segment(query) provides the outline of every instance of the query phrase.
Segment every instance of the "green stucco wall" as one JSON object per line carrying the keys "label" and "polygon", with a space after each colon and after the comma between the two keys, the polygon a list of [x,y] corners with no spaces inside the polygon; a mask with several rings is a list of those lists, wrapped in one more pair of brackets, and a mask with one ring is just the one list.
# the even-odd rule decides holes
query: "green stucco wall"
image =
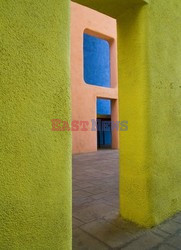
{"label": "green stucco wall", "polygon": [[71,249],[71,136],[70,132],[56,133],[51,131],[51,119],[57,118],[69,121],[71,113],[70,109],[69,40],[69,1],[63,0],[16,1],[12,0],[1,0],[0,5],[0,23],[1,41],[0,45],[1,99],[1,135],[2,141],[1,146],[0,197],[0,249]]}
{"label": "green stucco wall", "polygon": [[[1,32],[1,60],[0,64],[1,78],[1,128],[2,132],[0,186],[1,184],[0,205],[0,249],[63,249],[67,250],[71,248],[71,136],[70,132],[56,133],[51,131],[51,119],[57,118],[70,121],[71,112],[70,107],[69,34],[69,1],[65,0],[16,1],[12,0],[3,0],[0,4],[1,18],[0,22]],[[179,47],[181,42],[180,17],[181,7],[180,0],[150,0],[148,5],[142,4],[149,1],[135,0],[126,1],[114,0],[107,0],[105,5],[100,5],[100,1],[78,0],[76,1],[118,18],[119,79],[120,120],[129,120],[129,131],[120,134],[120,179],[121,215],[125,218],[145,226],[151,226],[159,223],[181,209],[180,170],[180,118],[181,114],[180,107],[181,52]]]}
{"label": "green stucco wall", "polygon": [[149,83],[150,105],[149,112],[150,140],[152,151],[151,168],[152,178],[150,186],[151,190],[150,196],[153,204],[152,209],[155,219],[155,223],[159,223],[181,209],[181,130],[181,108],[180,104],[181,100],[181,14],[181,0],[172,0],[168,1],[162,0],[151,0],[149,7],[149,16],[148,37],[149,41],[148,45],[149,69]]}
{"label": "green stucco wall", "polygon": [[147,227],[154,224],[151,208],[150,191],[150,182],[151,178],[149,157],[151,152],[148,129],[149,117],[148,111],[149,107],[149,92],[147,46],[147,22],[148,9],[147,4],[143,6],[136,6],[127,10],[126,12],[118,17],[118,43],[119,65],[119,113],[120,120],[128,120],[128,131],[120,134],[120,212],[123,218],[127,219],[136,223]]}
{"label": "green stucco wall", "polygon": [[119,75],[119,88],[120,120],[129,120],[129,128],[128,133],[120,133],[120,207],[122,216],[125,218],[147,227],[155,225],[160,223],[177,212],[181,210],[181,171],[180,167],[181,157],[181,133],[180,131],[181,123],[180,119],[181,115],[180,103],[181,97],[181,54],[180,50],[181,38],[181,30],[180,26],[181,20],[181,2],[178,0],[169,1],[159,0],[151,0],[148,5],[132,7],[118,17]]}

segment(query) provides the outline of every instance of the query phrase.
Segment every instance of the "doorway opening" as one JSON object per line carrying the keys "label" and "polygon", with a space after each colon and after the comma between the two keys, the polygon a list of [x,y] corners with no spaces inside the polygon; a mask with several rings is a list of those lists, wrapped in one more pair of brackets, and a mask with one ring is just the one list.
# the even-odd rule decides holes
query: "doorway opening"
{"label": "doorway opening", "polygon": [[[112,111],[112,121],[118,121],[118,96],[121,109],[121,119],[129,119],[129,123],[133,124],[136,118],[136,124],[129,129],[128,135],[124,135],[120,133],[121,146],[120,155],[122,171],[118,172],[118,150],[101,150],[97,151],[97,131],[89,131],[77,133],[73,133],[73,152],[80,155],[73,155],[73,221],[75,237],[73,241],[76,247],[76,239],[80,239],[79,230],[83,230],[83,240],[78,242],[79,247],[86,237],[90,244],[90,236],[93,235],[93,241],[99,240],[97,249],[119,248],[121,247],[115,244],[111,245],[110,228],[115,223],[109,223],[114,204],[117,212],[119,208],[119,202],[118,185],[120,181],[121,214],[126,218],[139,224],[148,226],[150,222],[150,212],[147,205],[143,208],[144,213],[140,213],[139,208],[140,198],[148,205],[148,198],[145,189],[147,182],[147,170],[145,167],[145,160],[147,155],[145,151],[145,147],[147,131],[147,117],[144,94],[148,97],[147,88],[148,81],[147,76],[147,67],[144,67],[147,53],[146,46],[139,46],[147,44],[146,34],[148,13],[145,4],[148,0],[132,1],[114,1],[114,5],[110,0],[102,4],[98,1],[90,1],[76,0],[78,2],[103,12],[103,14],[83,6],[72,3],[71,24],[71,50],[72,102],[72,116],[74,120],[80,119],[90,121],[97,118],[96,105],[96,98],[111,99]],[[108,41],[110,45],[110,55],[111,87],[92,86],[93,84],[84,78],[83,33],[89,34]],[[119,51],[119,70],[117,66],[117,31],[118,29]],[[116,140],[112,140],[112,148],[118,149],[118,136]],[[118,71],[121,78],[120,90],[118,94]],[[117,229],[113,229],[113,240],[117,234]],[[142,174],[143,180],[140,184],[140,169]],[[111,135],[116,137],[117,131],[113,131]],[[105,240],[107,245],[99,245]],[[108,217],[108,223],[103,222]],[[134,158],[129,156],[133,154]],[[116,21],[117,16],[118,28]],[[135,134],[135,127],[137,130]],[[92,249],[97,248],[93,246]]]}
{"label": "doorway opening", "polygon": [[[78,250],[77,240],[89,236],[85,233],[79,237],[80,230],[85,226],[90,227],[93,232],[97,231],[92,227],[92,221],[97,224],[102,217],[107,216],[113,213],[119,214],[119,168],[118,139],[118,131],[111,129],[111,122],[118,121],[118,88],[117,55],[117,27],[115,19],[80,5],[72,3],[71,12],[71,80],[72,102],[72,120],[84,122],[89,125],[84,129],[80,129],[72,132],[73,142],[73,236],[73,248]],[[89,247],[85,241],[85,249]],[[96,249],[93,244],[91,249]],[[108,149],[106,150],[96,150],[98,149]],[[99,125],[95,122],[99,121]],[[101,245],[99,249],[103,249]]]}
{"label": "doorway opening", "polygon": [[97,148],[100,149],[111,149],[112,147],[112,137],[111,118],[111,100],[103,99],[98,98],[97,101]]}

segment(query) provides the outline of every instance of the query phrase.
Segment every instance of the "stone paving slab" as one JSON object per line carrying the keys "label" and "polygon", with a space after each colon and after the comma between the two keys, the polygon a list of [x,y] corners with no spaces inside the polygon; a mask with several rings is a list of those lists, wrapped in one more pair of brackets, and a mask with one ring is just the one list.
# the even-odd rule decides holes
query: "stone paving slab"
{"label": "stone paving slab", "polygon": [[95,238],[98,239],[103,242],[107,245],[112,249],[124,246],[126,244],[131,241],[135,239],[135,236],[129,232],[123,229],[117,227],[113,224],[108,222],[109,221],[101,220],[97,220],[95,221],[84,225],[80,227],[90,235],[91,235]]}
{"label": "stone paving slab", "polygon": [[119,183],[118,150],[103,150],[93,153],[78,155],[73,156],[73,250],[110,250],[114,249],[133,250],[172,250],[174,249],[181,250],[181,213],[179,213],[174,216],[160,225],[151,229],[147,229],[139,227],[133,223],[123,220],[119,213]]}
{"label": "stone paving slab", "polygon": [[87,206],[85,205],[78,209],[74,212],[74,217],[77,218],[86,223],[91,221],[96,220],[102,217],[102,214],[109,214],[111,209],[112,210],[116,208],[112,208],[112,206],[105,204],[101,202],[97,203],[96,202],[94,203],[89,203]]}
{"label": "stone paving slab", "polygon": [[73,229],[76,228],[80,227],[80,226],[85,224],[85,223],[79,220],[74,217],[72,220],[72,223]]}
{"label": "stone paving slab", "polygon": [[144,250],[149,250],[154,247],[163,242],[163,238],[156,235],[151,232],[147,232],[140,237],[140,238],[128,243],[127,246],[126,246],[121,249],[126,250],[133,250],[137,249]]}
{"label": "stone paving slab", "polygon": [[174,219],[170,219],[168,220],[157,227],[159,229],[163,231],[164,232],[169,233],[167,234],[172,234],[176,233],[180,228],[181,230],[181,225],[173,220]]}
{"label": "stone paving slab", "polygon": [[177,248],[181,249],[181,230],[180,230],[174,235],[173,234],[170,238],[166,238],[168,239],[164,242],[167,244],[176,248]]}
{"label": "stone paving slab", "polygon": [[174,221],[181,224],[181,218],[180,214],[176,214],[173,218],[173,222]]}
{"label": "stone paving slab", "polygon": [[94,238],[90,236],[82,230],[80,229],[75,229],[73,232],[73,239],[77,239],[75,240],[73,240],[73,249],[84,250],[109,250],[109,247],[105,245],[105,244]]}
{"label": "stone paving slab", "polygon": [[164,243],[154,248],[151,249],[153,250],[173,250],[177,249],[173,247]]}

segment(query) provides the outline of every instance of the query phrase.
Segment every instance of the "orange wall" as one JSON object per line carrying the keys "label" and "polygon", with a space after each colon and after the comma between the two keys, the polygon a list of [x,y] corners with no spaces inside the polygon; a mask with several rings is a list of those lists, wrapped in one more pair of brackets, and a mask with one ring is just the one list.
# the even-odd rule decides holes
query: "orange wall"
{"label": "orange wall", "polygon": [[[112,105],[112,121],[118,120],[118,88],[117,65],[117,33],[116,20],[112,18],[93,10],[75,3],[71,3],[71,72],[72,104],[72,120],[87,121],[90,123],[87,127],[88,131],[73,131],[73,153],[80,153],[96,151],[97,149],[97,131],[91,131],[92,125],[91,120],[97,118],[96,103],[97,97],[101,98],[105,98],[113,100]],[[111,88],[102,87],[86,84],[83,77],[83,33],[85,33],[107,40],[110,44],[111,75]],[[118,148],[118,132],[113,130],[112,139],[112,148]]]}

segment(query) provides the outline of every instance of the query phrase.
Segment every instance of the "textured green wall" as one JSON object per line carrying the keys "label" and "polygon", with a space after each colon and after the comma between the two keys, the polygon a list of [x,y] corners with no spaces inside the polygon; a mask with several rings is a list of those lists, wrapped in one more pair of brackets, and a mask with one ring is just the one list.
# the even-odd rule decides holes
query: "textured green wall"
{"label": "textured green wall", "polygon": [[181,173],[180,165],[181,159],[181,134],[180,130],[181,124],[181,111],[180,107],[181,93],[181,53],[180,49],[181,39],[181,30],[180,26],[181,20],[181,4],[180,0],[167,1],[161,0],[151,0],[148,5],[132,7],[118,17],[119,78],[120,120],[129,120],[129,129],[127,133],[120,133],[120,188],[121,214],[125,218],[145,226],[152,226],[161,222],[180,210],[181,208],[181,185],[180,187]]}
{"label": "textured green wall", "polygon": [[150,97],[149,92],[147,46],[148,42],[146,34],[147,34],[147,25],[148,5],[136,6],[128,10],[123,14],[118,17],[118,43],[119,65],[119,112],[120,120],[128,120],[128,132],[120,132],[120,210],[122,217],[129,220],[144,226],[150,226],[154,224],[153,219],[153,215],[151,210],[150,183],[151,178],[149,158],[150,154],[149,127],[148,129],[149,119],[148,110]]}
{"label": "textured green wall", "polygon": [[1,107],[2,113],[1,122],[2,130],[1,157],[2,163],[0,175],[0,249],[63,249],[67,250],[71,248],[71,136],[69,132],[59,133],[51,131],[51,119],[56,118],[69,120],[71,115],[70,108],[69,54],[69,1],[65,0],[22,0],[2,0],[0,4],[1,56],[0,68],[1,74]]}
{"label": "textured green wall", "polygon": [[149,66],[149,84],[150,102],[149,115],[150,135],[152,151],[151,153],[152,159],[151,166],[152,180],[150,185],[151,191],[151,195],[153,202],[152,210],[155,217],[155,223],[158,223],[176,212],[181,210],[181,169],[180,165],[181,159],[181,109],[180,105],[181,97],[181,17],[181,0],[172,0],[168,1],[162,0],[152,0],[149,6],[149,26],[148,32],[149,44],[148,48]]}
{"label": "textured green wall", "polygon": [[119,88],[120,120],[129,120],[129,129],[127,133],[120,133],[120,198],[121,203],[120,207],[122,216],[125,218],[145,226],[152,226],[160,223],[181,209],[181,171],[180,167],[181,157],[181,133],[180,131],[181,123],[180,119],[181,115],[180,103],[181,97],[181,53],[180,49],[181,41],[181,30],[180,26],[181,20],[181,2],[178,0],[168,1],[167,3],[163,0],[151,0],[148,5],[132,7],[118,17],[119,77]]}
{"label": "textured green wall", "polygon": [[[1,159],[2,163],[0,175],[1,190],[0,199],[0,248],[5,249],[71,249],[71,137],[69,132],[57,133],[51,131],[51,119],[58,118],[66,120],[70,119],[69,49],[69,1],[65,0],[16,1],[12,0],[2,0],[0,4],[1,20],[1,105],[2,115],[1,122],[2,132]],[[118,16],[119,71],[120,118],[129,119],[129,129],[128,133],[121,134],[121,166],[120,170],[121,190],[121,212],[123,217],[146,226],[150,226],[158,223],[170,216],[181,208],[180,171],[180,106],[181,53],[179,48],[181,40],[180,17],[181,7],[180,0],[167,1],[163,0],[151,0],[149,5],[141,6],[144,1],[135,0],[128,3],[135,5],[127,10],[131,5],[124,5],[124,1],[115,0],[112,4],[107,0],[106,4],[100,6],[100,2],[94,1],[97,5],[92,7],[114,16]],[[87,0],[87,5],[91,6],[92,2]],[[80,0],[82,4],[86,1]]]}

